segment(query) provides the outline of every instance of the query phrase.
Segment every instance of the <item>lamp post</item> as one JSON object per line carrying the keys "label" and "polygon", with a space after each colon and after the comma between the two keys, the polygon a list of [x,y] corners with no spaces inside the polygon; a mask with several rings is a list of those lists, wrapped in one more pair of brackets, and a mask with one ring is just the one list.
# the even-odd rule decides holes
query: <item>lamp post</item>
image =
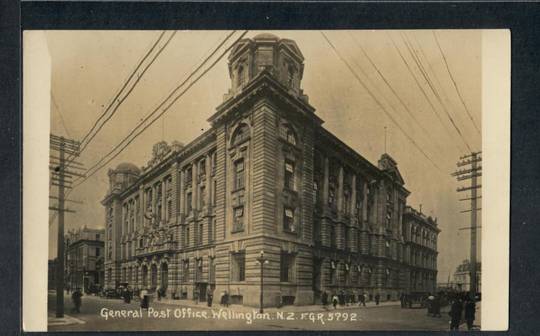
{"label": "lamp post", "polygon": [[264,268],[264,264],[268,264],[269,260],[264,258],[264,251],[260,250],[260,256],[256,259],[257,261],[260,265],[260,311],[261,315],[263,312],[263,288]]}

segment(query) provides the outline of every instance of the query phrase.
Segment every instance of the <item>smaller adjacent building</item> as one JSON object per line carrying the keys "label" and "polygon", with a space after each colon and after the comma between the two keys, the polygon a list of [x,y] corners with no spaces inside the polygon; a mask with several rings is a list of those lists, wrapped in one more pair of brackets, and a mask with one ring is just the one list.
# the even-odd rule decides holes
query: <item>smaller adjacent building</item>
{"label": "smaller adjacent building", "polygon": [[[466,259],[457,267],[454,273],[453,278],[453,282],[457,290],[464,291],[469,291],[471,283],[471,265],[470,261]],[[481,262],[477,262],[476,271],[476,278],[477,292],[481,293]]]}
{"label": "smaller adjacent building", "polygon": [[104,270],[103,266],[104,256],[104,241],[105,233],[104,229],[93,229],[85,227],[77,230],[68,232],[65,237],[65,249],[66,253],[65,262],[65,285],[72,289],[81,288],[85,292],[89,292],[104,285]]}
{"label": "smaller adjacent building", "polygon": [[410,270],[408,276],[409,292],[436,292],[437,288],[437,241],[440,230],[437,226],[437,220],[418,211],[407,205],[403,215],[403,228],[405,243],[405,258]]}

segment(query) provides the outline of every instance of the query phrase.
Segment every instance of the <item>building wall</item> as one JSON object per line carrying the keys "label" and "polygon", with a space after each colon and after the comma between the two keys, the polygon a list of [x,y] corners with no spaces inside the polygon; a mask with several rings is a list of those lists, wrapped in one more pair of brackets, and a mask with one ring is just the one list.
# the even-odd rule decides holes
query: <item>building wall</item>
{"label": "building wall", "polygon": [[397,299],[400,293],[409,290],[411,268],[404,233],[403,214],[408,194],[395,162],[386,153],[375,167],[323,128],[300,88],[303,66],[303,58],[294,42],[265,35],[254,40],[243,40],[231,53],[229,64],[232,81],[231,90],[210,120],[212,128],[186,146],[159,143],[154,146],[152,158],[143,170],[124,163],[109,172],[111,187],[103,201],[107,214],[105,277],[106,286],[113,287],[124,281],[136,288],[166,288],[168,296],[187,299],[204,298],[205,293],[212,290],[217,300],[226,290],[236,303],[258,306],[261,287],[261,266],[257,260],[264,251],[264,305],[272,306],[291,299],[294,304],[311,304],[318,301],[322,292],[379,295],[384,299]]}

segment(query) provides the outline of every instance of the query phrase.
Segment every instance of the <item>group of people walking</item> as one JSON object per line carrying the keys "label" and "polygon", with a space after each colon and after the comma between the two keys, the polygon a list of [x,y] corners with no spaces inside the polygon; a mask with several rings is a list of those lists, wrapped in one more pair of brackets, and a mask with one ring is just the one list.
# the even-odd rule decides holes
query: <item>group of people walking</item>
{"label": "group of people walking", "polygon": [[[357,304],[365,307],[369,296],[365,293],[360,293],[357,295],[350,293],[346,293],[342,290],[338,291],[340,292],[329,294],[325,291],[322,292],[321,297],[321,302],[324,308],[328,309],[327,307],[330,303],[336,310],[338,305],[341,306],[348,306]],[[380,299],[380,295],[376,294],[374,298],[376,305],[379,305]]]}
{"label": "group of people walking", "polygon": [[468,330],[472,330],[476,312],[476,302],[475,298],[467,295],[462,296],[457,296],[452,300],[451,307],[449,312],[450,320],[450,330],[458,330],[461,323],[461,321],[465,320]]}

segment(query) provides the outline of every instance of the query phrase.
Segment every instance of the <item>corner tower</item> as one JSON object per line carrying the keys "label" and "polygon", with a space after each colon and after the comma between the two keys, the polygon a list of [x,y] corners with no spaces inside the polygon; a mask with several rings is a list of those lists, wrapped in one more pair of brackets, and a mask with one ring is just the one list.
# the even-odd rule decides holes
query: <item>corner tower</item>
{"label": "corner tower", "polygon": [[244,304],[254,306],[259,304],[261,272],[256,260],[262,251],[269,262],[264,274],[264,306],[274,306],[283,301],[291,300],[295,304],[311,304],[313,300],[312,279],[312,262],[313,172],[314,129],[322,124],[301,88],[304,66],[304,57],[294,41],[269,34],[261,34],[249,39],[243,39],[233,48],[228,58],[231,86],[223,101],[209,121],[216,131],[217,179],[216,193],[223,201],[216,204],[216,275],[217,291],[227,290]]}

